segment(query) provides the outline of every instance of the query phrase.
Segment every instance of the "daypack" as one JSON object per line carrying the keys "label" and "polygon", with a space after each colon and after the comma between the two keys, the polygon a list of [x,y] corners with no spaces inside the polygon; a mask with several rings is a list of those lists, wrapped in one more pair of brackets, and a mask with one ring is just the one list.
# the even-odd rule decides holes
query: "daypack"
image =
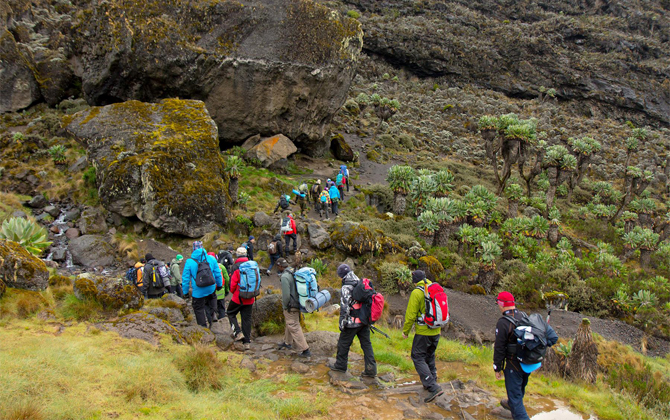
{"label": "daypack", "polygon": [[311,188],[311,192],[314,196],[315,195],[319,193],[321,188],[320,189],[320,184],[314,184]]}
{"label": "daypack", "polygon": [[308,185],[305,183],[304,183],[299,186],[299,191],[304,193],[308,192]]}
{"label": "daypack", "polygon": [[147,262],[144,267],[144,278],[148,279],[148,284],[151,288],[155,290],[164,288],[165,285],[163,277],[159,268],[160,268],[158,264]]}
{"label": "daypack", "polygon": [[520,320],[514,318],[506,315],[505,318],[511,322],[514,327],[514,333],[517,339],[517,344],[514,346],[508,346],[508,355],[516,357],[518,361],[524,364],[529,365],[540,363],[543,361],[547,350],[547,333],[548,325],[541,315],[536,313],[529,316],[521,311],[522,317]]}
{"label": "daypack", "polygon": [[349,172],[346,165],[341,165],[340,168],[340,173],[345,176],[343,177],[347,177],[349,176]]}
{"label": "daypack", "polygon": [[279,203],[281,208],[284,210],[288,209],[289,207],[290,202],[286,195],[282,194],[280,197],[280,201]]}
{"label": "daypack", "polygon": [[278,252],[278,246],[276,241],[272,241],[274,242],[269,243],[267,248],[268,250],[269,255],[276,255]]}
{"label": "daypack", "polygon": [[218,259],[218,263],[223,265],[227,271],[230,276],[231,273],[231,269],[234,263],[234,259],[232,254],[228,251],[223,251],[223,250],[219,252]]}
{"label": "daypack", "polygon": [[425,312],[417,321],[417,325],[424,325],[431,329],[436,329],[446,326],[449,320],[448,299],[444,289],[438,283],[431,283],[427,288],[421,287],[416,287],[424,293],[425,307]]}
{"label": "daypack", "polygon": [[359,309],[353,308],[354,316],[360,319],[362,324],[367,325],[372,325],[381,318],[384,306],[384,296],[376,292],[370,280],[366,278],[364,278],[353,288],[351,296],[352,300],[361,304]]}
{"label": "daypack", "polygon": [[342,185],[342,181],[344,177],[342,173],[339,173],[336,178],[336,185]]}
{"label": "daypack", "polygon": [[136,285],[137,285],[137,272],[139,268],[140,267],[132,267],[128,269],[126,273],[125,278],[129,284]]}
{"label": "daypack", "polygon": [[215,284],[215,280],[209,263],[205,254],[203,261],[197,261],[197,271],[195,281],[195,285],[198,287],[207,287],[211,286]]}
{"label": "daypack", "polygon": [[320,197],[320,201],[323,203],[330,203],[330,197],[327,191],[324,190],[321,194]]}
{"label": "daypack", "polygon": [[240,278],[239,283],[239,297],[243,299],[249,299],[254,298],[260,294],[261,280],[260,271],[257,262],[253,261],[247,261],[240,264],[239,269]]}
{"label": "daypack", "polygon": [[290,218],[288,217],[284,217],[282,220],[281,229],[281,233],[283,233],[285,234],[292,231],[291,222]]}
{"label": "daypack", "polygon": [[315,297],[318,292],[318,288],[316,275],[316,271],[310,267],[303,267],[293,273],[296,284],[296,290],[299,298],[300,310],[303,312],[307,312],[305,306],[307,299]]}

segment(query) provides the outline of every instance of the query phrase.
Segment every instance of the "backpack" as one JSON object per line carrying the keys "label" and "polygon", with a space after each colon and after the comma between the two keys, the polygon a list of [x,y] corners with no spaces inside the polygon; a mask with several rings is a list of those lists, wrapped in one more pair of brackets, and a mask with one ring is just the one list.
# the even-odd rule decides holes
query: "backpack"
{"label": "backpack", "polygon": [[323,203],[329,203],[330,201],[330,197],[327,191],[324,190],[321,194],[320,197],[320,201]]}
{"label": "backpack", "polygon": [[343,175],[342,173],[339,173],[336,178],[336,185],[342,185]]}
{"label": "backpack", "polygon": [[269,243],[267,248],[268,250],[269,255],[276,255],[278,251],[278,246],[276,241],[272,241],[274,242]]}
{"label": "backpack", "polygon": [[144,278],[149,279],[148,284],[150,288],[155,290],[164,288],[164,282],[163,277],[159,268],[160,268],[158,264],[147,262],[144,268]]}
{"label": "backpack", "polygon": [[128,284],[137,285],[137,272],[139,268],[132,267],[128,269],[126,273],[125,278],[128,283]]}
{"label": "backpack", "polygon": [[299,186],[299,191],[305,193],[308,191],[308,185],[305,183],[304,183]]}
{"label": "backpack", "polygon": [[352,300],[361,304],[360,309],[351,309],[354,316],[360,319],[362,324],[367,325],[372,325],[381,318],[384,306],[384,296],[376,292],[370,280],[366,278],[364,278],[353,288],[351,296]]}
{"label": "backpack", "polygon": [[198,287],[207,287],[211,286],[215,284],[215,280],[208,260],[205,254],[203,261],[197,261],[197,271],[195,281],[195,285]]}
{"label": "backpack", "polygon": [[281,233],[287,234],[287,233],[292,231],[291,222],[290,218],[288,217],[284,217],[282,220],[281,229]]}
{"label": "backpack", "polygon": [[424,293],[425,305],[425,312],[417,321],[417,325],[424,325],[431,329],[436,329],[446,326],[449,320],[448,298],[442,287],[436,283],[431,283],[427,288],[421,287],[416,287]]}
{"label": "backpack", "polygon": [[318,193],[319,193],[320,189],[320,184],[315,184],[311,187],[311,191],[314,195]]}
{"label": "backpack", "polygon": [[280,207],[284,210],[288,209],[289,207],[289,200],[286,195],[282,194],[280,197],[280,202],[279,200]]}
{"label": "backpack", "polygon": [[254,298],[260,294],[261,280],[260,271],[257,262],[253,261],[247,261],[240,264],[239,269],[240,278],[239,283],[239,297],[243,299],[249,299]]}
{"label": "backpack", "polygon": [[340,172],[345,178],[349,176],[349,172],[346,165],[341,165],[340,168]]}
{"label": "backpack", "polygon": [[516,357],[517,360],[523,364],[530,365],[541,363],[544,359],[548,347],[547,338],[547,333],[548,325],[541,315],[536,313],[529,316],[521,311],[522,319],[519,320],[506,315],[505,318],[511,322],[514,327],[514,334],[517,340],[517,344],[508,347],[508,355]]}
{"label": "backpack", "polygon": [[318,292],[318,288],[316,276],[316,271],[310,267],[304,267],[292,273],[296,284],[296,289],[300,306],[300,310],[303,312],[308,312],[305,308],[307,299],[315,297]]}
{"label": "backpack", "polygon": [[230,273],[231,275],[231,269],[234,263],[234,259],[232,254],[228,251],[220,251],[219,253],[218,260],[217,262],[223,265],[226,269],[229,275]]}

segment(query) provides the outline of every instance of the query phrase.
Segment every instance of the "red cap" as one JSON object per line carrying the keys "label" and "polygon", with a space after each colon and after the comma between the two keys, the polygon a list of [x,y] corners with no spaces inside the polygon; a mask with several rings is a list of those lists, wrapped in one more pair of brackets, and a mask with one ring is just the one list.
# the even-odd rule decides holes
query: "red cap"
{"label": "red cap", "polygon": [[505,303],[509,303],[514,304],[515,300],[514,301],[514,297],[510,292],[504,291],[499,293],[497,297],[497,301]]}

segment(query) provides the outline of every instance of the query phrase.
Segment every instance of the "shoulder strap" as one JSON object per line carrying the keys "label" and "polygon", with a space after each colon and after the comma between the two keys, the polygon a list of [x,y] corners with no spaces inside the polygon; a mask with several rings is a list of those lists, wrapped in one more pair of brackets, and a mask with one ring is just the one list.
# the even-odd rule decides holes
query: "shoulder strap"
{"label": "shoulder strap", "polygon": [[518,326],[518,320],[508,315],[503,315],[503,319],[504,318],[511,322],[515,327]]}

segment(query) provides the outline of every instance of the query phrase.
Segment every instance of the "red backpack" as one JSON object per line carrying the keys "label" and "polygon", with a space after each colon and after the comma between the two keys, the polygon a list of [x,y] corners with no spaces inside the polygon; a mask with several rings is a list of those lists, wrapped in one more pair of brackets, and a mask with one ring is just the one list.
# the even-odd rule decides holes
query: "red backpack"
{"label": "red backpack", "polygon": [[436,283],[432,283],[426,287],[417,287],[417,289],[421,290],[424,294],[426,309],[425,314],[420,317],[416,322],[420,325],[424,325],[431,329],[436,329],[446,326],[449,320],[448,298],[442,286]]}
{"label": "red backpack", "polygon": [[353,288],[351,298],[356,302],[361,304],[360,306],[355,304],[354,312],[354,316],[360,319],[361,323],[365,325],[372,325],[381,318],[385,301],[383,295],[376,292],[370,280],[366,278],[364,278]]}

